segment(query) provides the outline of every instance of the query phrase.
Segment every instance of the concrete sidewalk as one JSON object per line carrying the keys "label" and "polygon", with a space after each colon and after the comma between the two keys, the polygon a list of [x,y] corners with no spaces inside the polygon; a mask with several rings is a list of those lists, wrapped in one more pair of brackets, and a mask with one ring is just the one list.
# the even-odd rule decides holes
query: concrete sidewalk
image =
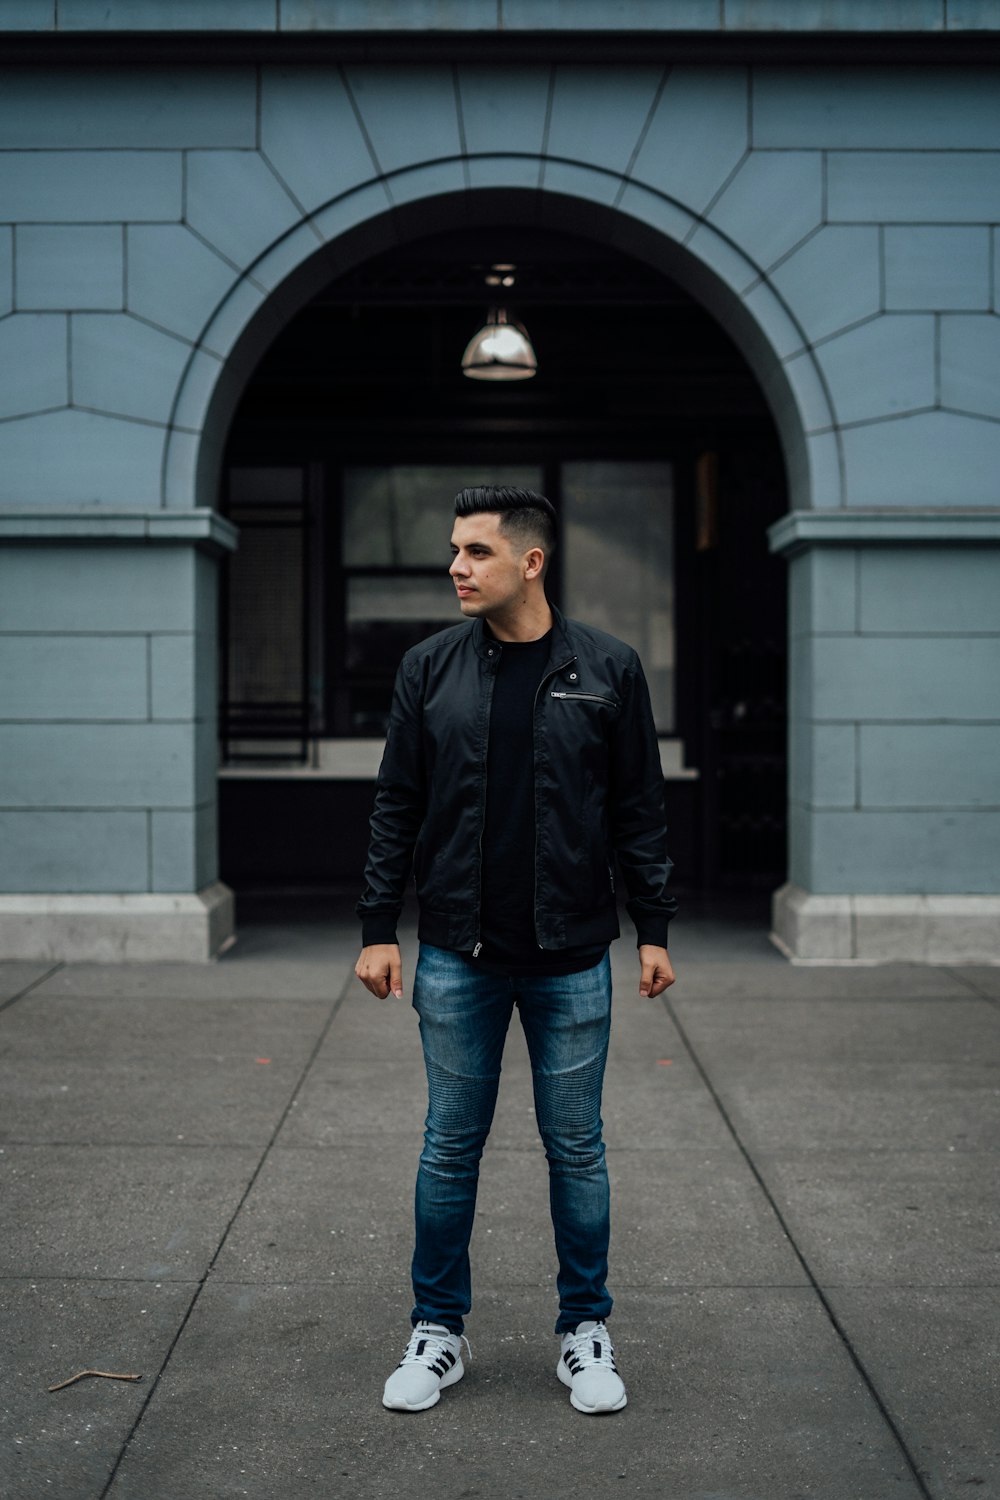
{"label": "concrete sidewalk", "polygon": [[[215,965],[0,964],[4,1344],[0,1492],[8,1500],[199,1500],[319,1497],[654,1497],[658,1500],[870,1500],[1000,1496],[997,1153],[1000,1142],[1000,969],[907,967],[793,968],[773,950],[761,918],[679,920],[671,950],[680,979],[663,1001],[640,1001],[632,934],[613,947],[617,998],[605,1114],[615,1213],[612,1325],[630,1400],[622,1414],[590,1419],[574,1411],[556,1377],[554,1270],[543,1155],[536,1139],[523,1038],[512,1026],[497,1122],[484,1162],[473,1251],[476,1303],[467,1327],[474,1355],[466,1378],[426,1414],[386,1413],[379,1393],[408,1333],[412,1187],[423,1116],[423,1075],[409,989],[416,943],[406,941],[406,1001],[376,1002],[353,979],[358,934],[343,905],[296,924],[246,904],[237,946]],[[143,1375],[137,1384],[89,1377],[50,1395],[46,1387],[87,1367]]]}

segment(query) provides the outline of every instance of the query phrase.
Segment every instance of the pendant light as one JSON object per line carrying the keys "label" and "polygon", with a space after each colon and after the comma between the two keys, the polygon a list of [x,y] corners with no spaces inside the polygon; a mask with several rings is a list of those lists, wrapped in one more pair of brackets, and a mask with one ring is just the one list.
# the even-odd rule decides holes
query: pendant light
{"label": "pendant light", "polygon": [[485,324],[469,342],[462,359],[462,373],[472,379],[500,381],[524,380],[533,377],[537,370],[537,360],[527,332],[519,323],[510,320],[504,308],[491,308]]}
{"label": "pendant light", "polygon": [[[526,329],[519,323],[510,319],[504,307],[491,307],[485,323],[468,343],[462,359],[462,373],[472,379],[499,381],[525,380],[533,377],[537,370],[537,359]],[[514,285],[514,265],[510,263],[494,263],[485,279],[487,286],[508,288]]]}

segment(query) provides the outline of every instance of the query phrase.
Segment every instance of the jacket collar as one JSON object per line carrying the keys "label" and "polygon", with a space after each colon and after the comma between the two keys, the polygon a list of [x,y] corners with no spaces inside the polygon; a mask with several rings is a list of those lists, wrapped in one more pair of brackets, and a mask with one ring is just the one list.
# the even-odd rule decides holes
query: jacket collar
{"label": "jacket collar", "polygon": [[[574,658],[575,650],[565,617],[550,600],[549,605],[553,617],[552,636],[546,672],[550,672],[565,665]],[[486,635],[484,617],[477,617],[472,626],[472,639],[474,648],[479,656],[484,659],[489,659],[495,648],[492,637]],[[503,642],[496,643],[502,648]]]}

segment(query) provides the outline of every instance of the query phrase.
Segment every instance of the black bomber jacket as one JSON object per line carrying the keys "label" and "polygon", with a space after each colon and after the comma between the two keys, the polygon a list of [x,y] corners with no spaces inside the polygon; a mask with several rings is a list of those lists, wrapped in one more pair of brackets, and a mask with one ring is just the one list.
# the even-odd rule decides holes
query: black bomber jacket
{"label": "black bomber jacket", "polygon": [[[551,605],[554,622],[550,655],[534,701],[535,873],[535,941],[545,950],[598,944],[619,936],[614,869],[616,859],[625,879],[628,909],[641,944],[667,945],[667,928],[677,902],[665,891],[672,863],[667,856],[663,774],[647,685],[637,652],[614,637],[563,615]],[[503,644],[487,635],[479,617],[439,632],[405,652],[397,672],[384,754],[377,781],[364,890],[356,909],[363,926],[363,944],[392,943],[411,871],[415,879],[419,910],[418,937],[427,944],[479,954],[482,839],[485,814],[487,750],[492,693]]]}

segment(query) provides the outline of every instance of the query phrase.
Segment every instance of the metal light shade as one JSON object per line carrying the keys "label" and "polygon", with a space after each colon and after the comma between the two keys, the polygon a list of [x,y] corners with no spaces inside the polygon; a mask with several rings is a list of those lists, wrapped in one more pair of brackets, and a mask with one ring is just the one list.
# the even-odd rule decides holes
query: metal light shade
{"label": "metal light shade", "polygon": [[537,369],[537,360],[527,332],[520,324],[509,321],[505,309],[490,309],[486,324],[477,332],[469,343],[462,358],[462,373],[473,379],[501,381],[522,380],[533,377]]}

